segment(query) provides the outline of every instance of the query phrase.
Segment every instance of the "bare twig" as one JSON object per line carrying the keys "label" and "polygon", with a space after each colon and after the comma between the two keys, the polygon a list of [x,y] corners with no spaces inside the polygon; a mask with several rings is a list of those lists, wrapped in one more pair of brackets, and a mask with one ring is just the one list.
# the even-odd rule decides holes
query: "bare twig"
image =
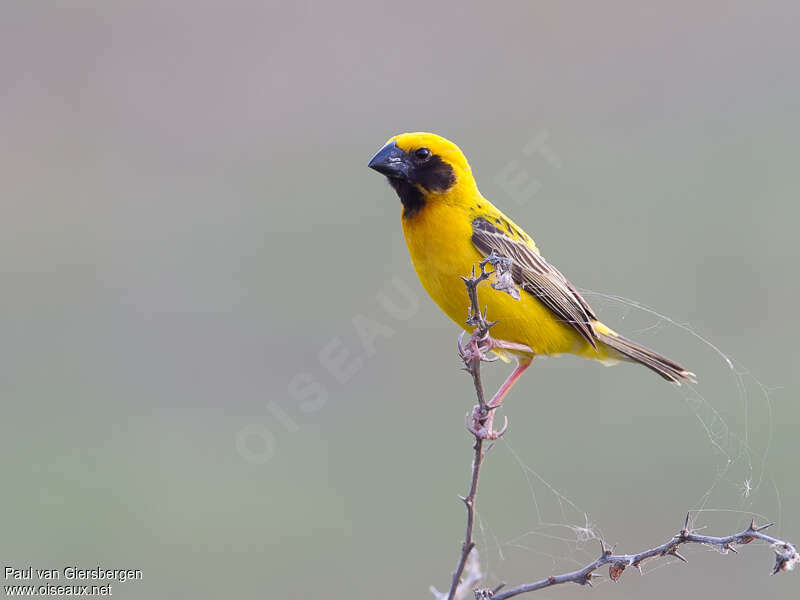
{"label": "bare twig", "polygon": [[[466,497],[460,497],[466,506],[467,514],[466,532],[456,570],[453,573],[447,600],[454,600],[468,558],[475,545],[473,538],[475,503],[481,465],[484,457],[483,440],[480,436],[474,435],[474,451],[470,489]],[[480,263],[480,274],[476,276],[474,265],[471,277],[463,277],[470,300],[470,305],[467,324],[475,328],[470,343],[486,337],[493,323],[487,322],[485,313],[481,313],[477,295],[477,286],[492,275],[485,270],[488,259]],[[483,387],[481,379],[481,354],[477,352],[471,356],[471,360],[465,360],[465,370],[471,374],[478,399],[480,415],[484,420],[488,417],[489,411],[485,401]],[[459,340],[459,350],[461,345]],[[462,359],[464,354],[462,350]]]}
{"label": "bare twig", "polygon": [[453,574],[447,600],[454,600],[466,562],[475,545],[473,538],[474,518],[474,508],[480,470],[483,458],[483,439],[476,437],[473,448],[474,452],[471,483],[469,492],[467,496],[461,498],[466,507],[467,513],[467,520],[465,537],[462,543],[462,551],[456,569]]}
{"label": "bare twig", "polygon": [[[478,563],[473,536],[475,508],[480,471],[484,456],[484,436],[478,435],[494,407],[486,404],[481,377],[481,362],[494,360],[482,353],[480,344],[488,338],[490,328],[496,323],[487,321],[486,311],[481,312],[477,295],[477,286],[494,275],[496,282],[491,287],[517,297],[514,286],[507,281],[510,264],[509,260],[492,254],[480,263],[480,272],[477,276],[474,266],[470,277],[463,277],[470,301],[467,324],[474,329],[466,352],[459,337],[459,350],[467,371],[472,376],[478,402],[472,414],[472,428],[468,417],[468,428],[474,435],[472,470],[470,486],[467,496],[461,498],[467,509],[466,531],[456,569],[453,573],[450,588],[446,596],[431,588],[437,600],[463,598],[467,589],[478,584],[483,577]],[[635,567],[641,573],[641,563],[651,558],[670,556],[688,562],[678,551],[680,545],[695,543],[718,548],[723,553],[738,552],[735,547],[759,540],[770,544],[776,556],[772,574],[793,569],[800,561],[796,547],[791,543],[762,533],[773,523],[757,526],[753,520],[748,528],[738,533],[722,537],[707,536],[694,533],[689,527],[690,513],[687,513],[683,528],[667,542],[635,554],[614,554],[614,548],[609,548],[601,540],[601,555],[580,569],[503,590],[503,584],[492,589],[473,589],[474,597],[478,599],[503,600],[563,583],[574,583],[584,586],[591,586],[596,570],[605,565],[609,565],[609,576],[612,581],[618,581],[627,567]],[[462,575],[469,564],[469,577],[462,581]],[[486,264],[492,264],[496,269],[487,273]],[[502,435],[506,427],[496,435]]]}
{"label": "bare twig", "polygon": [[596,570],[605,565],[609,565],[609,576],[612,581],[618,581],[627,567],[632,566],[640,570],[640,566],[643,561],[656,557],[672,556],[684,562],[688,562],[678,551],[679,545],[693,543],[716,547],[724,553],[730,551],[736,553],[735,545],[744,545],[756,540],[761,540],[770,544],[777,557],[771,574],[792,569],[800,560],[795,546],[790,543],[767,535],[761,532],[773,524],[757,526],[753,520],[749,527],[738,533],[723,537],[706,536],[693,533],[689,528],[689,514],[687,514],[683,529],[670,540],[659,546],[634,554],[613,554],[613,548],[608,548],[601,541],[601,553],[599,557],[579,570],[553,576],[534,582],[507,589],[492,596],[492,600],[502,600],[567,582],[590,586]]}

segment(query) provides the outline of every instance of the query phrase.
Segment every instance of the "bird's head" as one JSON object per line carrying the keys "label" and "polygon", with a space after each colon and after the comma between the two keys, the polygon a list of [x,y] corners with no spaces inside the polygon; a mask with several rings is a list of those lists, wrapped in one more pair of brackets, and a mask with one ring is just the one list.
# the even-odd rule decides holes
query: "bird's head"
{"label": "bird's head", "polygon": [[430,201],[452,192],[457,186],[467,184],[474,185],[470,167],[464,155],[456,145],[443,137],[431,133],[418,132],[401,134],[390,138],[387,142],[369,162],[369,167],[386,176],[389,182],[397,193],[404,205],[403,217],[409,218],[414,216]]}

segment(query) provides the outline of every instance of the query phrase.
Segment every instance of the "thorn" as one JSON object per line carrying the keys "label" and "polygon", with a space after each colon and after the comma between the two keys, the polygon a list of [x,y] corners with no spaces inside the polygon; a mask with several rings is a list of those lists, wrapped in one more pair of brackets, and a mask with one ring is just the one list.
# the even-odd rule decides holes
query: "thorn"
{"label": "thorn", "polygon": [[593,572],[590,572],[585,575],[583,580],[581,583],[582,585],[586,585],[593,588],[592,579],[596,577],[601,578],[602,576]]}
{"label": "thorn", "polygon": [[776,523],[772,522],[758,527],[754,529],[754,531],[759,532],[764,530],[774,525]]}
{"label": "thorn", "polygon": [[785,561],[782,561],[781,558],[777,557],[776,560],[774,567],[770,575],[774,575],[784,570],[785,568]]}
{"label": "thorn", "polygon": [[683,529],[688,532],[688,528],[690,517],[690,512],[687,512]]}
{"label": "thorn", "polygon": [[503,588],[507,584],[504,582],[502,582],[493,589],[491,591],[492,594],[495,594]]}
{"label": "thorn", "polygon": [[757,531],[754,517],[752,520],[751,518],[751,523],[748,528],[748,530],[753,531]]}
{"label": "thorn", "polygon": [[685,563],[688,563],[688,560],[677,551],[677,549],[674,549],[668,553],[674,556],[680,560]]}
{"label": "thorn", "polygon": [[725,544],[725,549],[738,554],[738,550],[736,550],[736,548],[729,543],[727,544]]}

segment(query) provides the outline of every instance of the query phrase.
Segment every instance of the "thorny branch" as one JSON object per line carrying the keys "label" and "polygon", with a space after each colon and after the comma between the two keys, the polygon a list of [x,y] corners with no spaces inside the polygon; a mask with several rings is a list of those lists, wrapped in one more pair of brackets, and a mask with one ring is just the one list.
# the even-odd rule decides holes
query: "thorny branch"
{"label": "thorny branch", "polygon": [[[602,540],[600,556],[580,569],[503,590],[504,583],[492,589],[475,587],[483,578],[477,558],[473,536],[476,500],[480,471],[484,456],[484,438],[478,435],[479,425],[485,422],[494,407],[488,406],[485,400],[480,368],[482,361],[491,362],[496,358],[484,356],[479,349],[481,341],[488,338],[490,328],[496,323],[487,321],[486,310],[482,313],[478,304],[477,287],[481,282],[494,277],[493,288],[506,292],[518,299],[518,291],[509,282],[510,260],[492,254],[479,264],[480,272],[477,276],[474,267],[470,277],[463,277],[470,301],[467,324],[474,328],[469,345],[479,351],[465,354],[459,339],[459,349],[467,371],[472,376],[478,402],[472,414],[473,426],[468,428],[474,436],[472,471],[469,493],[461,498],[467,509],[466,531],[457,566],[453,573],[450,588],[446,596],[431,588],[437,600],[452,600],[466,598],[470,587],[476,600],[503,600],[564,583],[573,583],[591,587],[592,579],[599,576],[595,571],[608,564],[610,580],[617,582],[627,567],[635,567],[641,574],[641,564],[648,559],[669,556],[688,562],[678,551],[681,545],[694,543],[717,548],[724,554],[731,552],[737,553],[735,546],[749,544],[756,539],[768,543],[776,554],[772,574],[792,570],[800,561],[796,547],[791,543],[762,533],[773,523],[757,526],[754,519],[744,531],[727,536],[719,537],[696,534],[689,526],[691,513],[687,513],[683,528],[667,542],[635,554],[614,554],[614,547],[608,548]],[[492,264],[494,271],[486,272],[486,264]],[[466,567],[467,576],[462,579]],[[505,431],[505,426],[498,436]]]}
{"label": "thorny branch", "polygon": [[[459,560],[456,569],[453,574],[447,600],[454,600],[468,558],[475,545],[473,538],[475,503],[480,470],[484,456],[483,438],[475,434],[474,439],[471,485],[467,496],[461,498],[466,507],[467,515],[466,531]],[[478,303],[477,288],[480,283],[490,277],[492,273],[485,270],[488,259],[480,262],[480,274],[476,277],[474,265],[471,277],[463,278],[470,298],[470,305],[467,324],[475,328],[470,344],[486,337],[493,323],[487,322],[485,313],[482,314]],[[472,376],[478,401],[477,413],[473,411],[477,419],[485,421],[490,413],[486,403],[481,378],[481,354],[477,351],[470,360],[465,360],[465,369]],[[459,340],[459,350],[461,350],[461,345]]]}
{"label": "thorny branch", "polygon": [[614,548],[608,548],[601,540],[601,553],[598,558],[579,570],[550,577],[534,582],[517,586],[489,596],[494,600],[502,600],[555,585],[568,582],[590,586],[596,570],[605,565],[609,565],[609,576],[612,581],[618,581],[627,567],[632,566],[641,571],[640,565],[645,560],[656,557],[673,556],[684,562],[689,562],[678,551],[679,545],[693,543],[716,547],[724,553],[732,552],[737,553],[734,545],[744,545],[756,540],[761,540],[770,544],[776,556],[772,574],[793,569],[800,561],[796,548],[790,543],[767,535],[761,532],[774,524],[770,523],[758,527],[754,521],[743,531],[728,536],[718,537],[695,534],[689,527],[690,513],[687,514],[683,529],[670,540],[659,546],[634,554],[614,554]]}

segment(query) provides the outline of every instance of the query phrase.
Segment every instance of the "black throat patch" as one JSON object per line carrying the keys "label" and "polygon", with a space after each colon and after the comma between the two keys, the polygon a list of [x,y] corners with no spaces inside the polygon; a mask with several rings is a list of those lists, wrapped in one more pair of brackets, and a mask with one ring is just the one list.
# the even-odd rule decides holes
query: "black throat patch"
{"label": "black throat patch", "polygon": [[393,178],[387,178],[390,184],[397,194],[403,205],[403,210],[402,217],[406,219],[412,218],[422,210],[426,203],[423,195],[417,187],[405,180]]}
{"label": "black throat patch", "polygon": [[456,177],[453,168],[437,155],[433,155],[425,162],[413,161],[406,180],[402,179],[389,177],[388,180],[403,204],[403,218],[410,219],[417,215],[426,205],[426,195],[420,188],[426,192],[435,193],[442,193],[451,188],[456,182]]}

